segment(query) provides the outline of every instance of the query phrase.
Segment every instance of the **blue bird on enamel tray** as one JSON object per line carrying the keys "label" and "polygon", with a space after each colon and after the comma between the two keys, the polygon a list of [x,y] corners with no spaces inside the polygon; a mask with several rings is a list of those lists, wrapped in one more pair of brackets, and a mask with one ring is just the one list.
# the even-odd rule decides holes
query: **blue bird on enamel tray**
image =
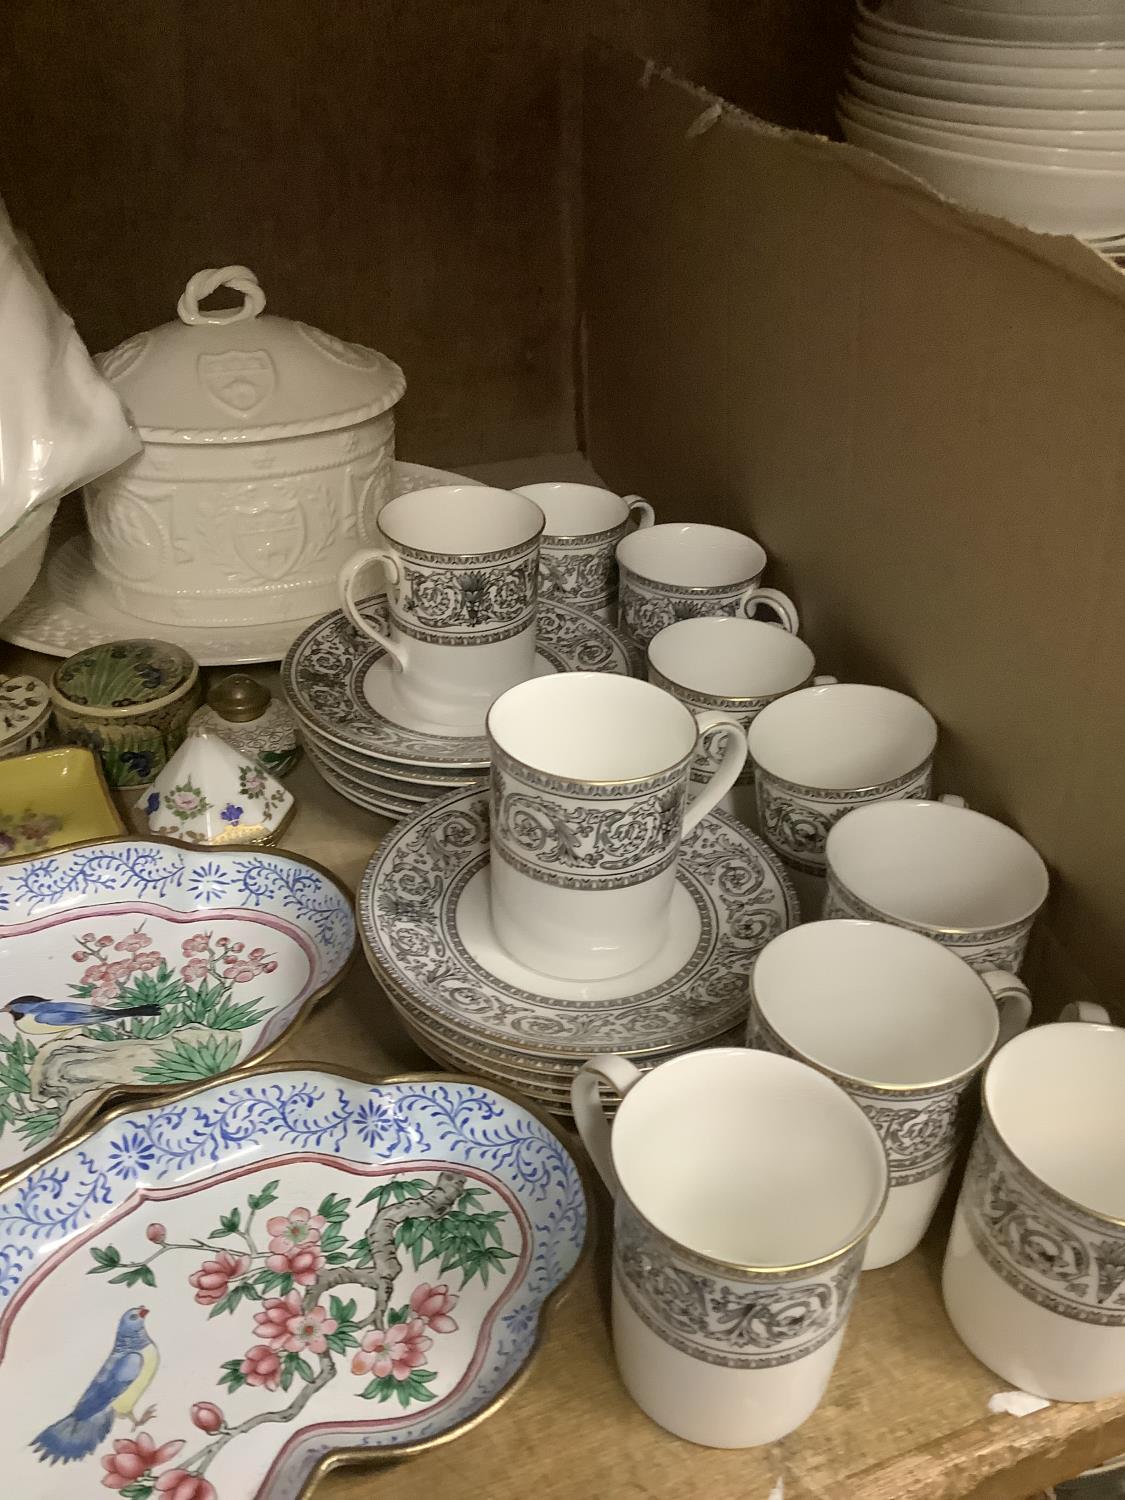
{"label": "blue bird on enamel tray", "polygon": [[2,1009],[13,1017],[16,1029],[28,1036],[59,1036],[91,1026],[108,1024],[134,1017],[155,1017],[161,1015],[161,1007],[153,1003],[112,1009],[99,1007],[80,1001],[54,1001],[31,995],[24,995],[9,1001]]}
{"label": "blue bird on enamel tray", "polygon": [[69,1414],[40,1432],[30,1445],[40,1459],[52,1463],[77,1461],[91,1453],[109,1432],[117,1415],[129,1417],[135,1427],[156,1414],[152,1408],[137,1417],[135,1407],[151,1383],[159,1362],[158,1350],[150,1337],[144,1321],[149,1309],[139,1306],[125,1311],[119,1321],[112,1350]]}

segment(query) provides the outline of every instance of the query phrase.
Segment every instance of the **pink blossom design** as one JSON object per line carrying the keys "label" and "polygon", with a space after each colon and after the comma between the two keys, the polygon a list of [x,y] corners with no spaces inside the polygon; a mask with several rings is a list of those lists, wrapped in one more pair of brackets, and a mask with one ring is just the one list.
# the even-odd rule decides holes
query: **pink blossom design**
{"label": "pink blossom design", "polygon": [[302,1310],[302,1300],[300,1294],[293,1289],[283,1298],[270,1298],[263,1303],[262,1310],[254,1315],[254,1333],[270,1348],[279,1348],[283,1346],[289,1334],[288,1324],[292,1319],[300,1317]]}
{"label": "pink blossom design", "polygon": [[410,1298],[411,1310],[421,1322],[428,1325],[434,1333],[450,1333],[457,1330],[458,1324],[448,1315],[459,1301],[459,1295],[450,1293],[446,1283],[431,1285],[422,1282],[413,1291]]}
{"label": "pink blossom design", "polygon": [[207,960],[196,958],[184,965],[181,970],[181,976],[186,983],[193,984],[198,983],[207,977],[209,970]]}
{"label": "pink blossom design", "polygon": [[317,1244],[311,1243],[306,1246],[295,1250],[273,1253],[268,1256],[266,1263],[268,1269],[279,1274],[290,1274],[298,1286],[311,1286],[325,1263],[325,1257]]}
{"label": "pink blossom design", "polygon": [[136,971],[149,971],[158,967],[163,960],[161,955],[154,950],[136,955],[134,962]]}
{"label": "pink blossom design", "polygon": [[230,1282],[245,1274],[251,1265],[250,1256],[222,1250],[213,1258],[204,1261],[200,1269],[189,1276],[189,1284],[196,1288],[195,1301],[204,1306],[216,1303],[226,1295]]}
{"label": "pink blossom design", "polygon": [[202,1431],[211,1434],[219,1431],[225,1424],[225,1419],[222,1411],[215,1404],[208,1402],[199,1402],[192,1405],[190,1414],[194,1425]]}
{"label": "pink blossom design", "polygon": [[152,946],[152,939],[142,931],[138,929],[113,944],[116,951],[132,953],[138,953]]}
{"label": "pink blossom design", "polygon": [[167,1470],[157,1481],[154,1489],[166,1500],[217,1500],[217,1492],[210,1482],[200,1475],[181,1469]]}
{"label": "pink blossom design", "polygon": [[235,983],[244,983],[257,977],[260,971],[256,966],[248,964],[229,966],[224,970],[224,977],[227,981]]}
{"label": "pink blossom design", "polygon": [[104,1456],[101,1461],[105,1472],[101,1480],[104,1486],[119,1491],[139,1479],[146,1471],[170,1461],[184,1446],[183,1440],[173,1440],[158,1447],[147,1433],[142,1431],[133,1438],[114,1440],[112,1453]]}
{"label": "pink blossom design", "polygon": [[363,1337],[361,1347],[353,1357],[352,1370],[355,1375],[373,1373],[378,1379],[391,1375],[398,1381],[408,1380],[412,1370],[424,1364],[426,1351],[433,1343],[425,1334],[426,1325],[420,1317],[407,1322],[394,1324],[386,1329],[371,1329]]}
{"label": "pink blossom design", "polygon": [[104,963],[90,965],[82,974],[82,984],[92,986],[92,991],[88,998],[95,1002],[111,999],[116,996],[117,984],[112,972],[112,965]]}
{"label": "pink blossom design", "polygon": [[271,1252],[282,1254],[318,1243],[326,1221],[322,1216],[313,1214],[305,1207],[296,1207],[289,1214],[271,1217],[267,1222],[267,1231],[270,1237],[269,1248]]}
{"label": "pink blossom design", "polygon": [[151,1222],[147,1227],[145,1232],[147,1240],[156,1245],[162,1245],[165,1243],[167,1234],[166,1228],[161,1222]]}
{"label": "pink blossom design", "polygon": [[298,1353],[304,1350],[319,1355],[328,1351],[327,1336],[335,1332],[338,1325],[335,1320],[327,1316],[325,1308],[318,1304],[311,1309],[290,1318],[287,1324],[288,1336],[283,1347],[289,1352]]}
{"label": "pink blossom design", "polygon": [[240,1369],[248,1384],[262,1386],[269,1390],[275,1390],[279,1387],[281,1367],[280,1357],[277,1352],[263,1345],[256,1345],[249,1349],[241,1364]]}
{"label": "pink blossom design", "polygon": [[203,955],[209,953],[211,933],[199,933],[183,941],[181,949],[184,956]]}

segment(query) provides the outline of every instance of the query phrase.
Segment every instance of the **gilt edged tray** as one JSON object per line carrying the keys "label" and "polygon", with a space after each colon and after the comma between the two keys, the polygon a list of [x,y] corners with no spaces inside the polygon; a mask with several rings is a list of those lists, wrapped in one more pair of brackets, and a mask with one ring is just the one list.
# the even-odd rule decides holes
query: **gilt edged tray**
{"label": "gilt edged tray", "polygon": [[0,1181],[69,1130],[80,1126],[113,1095],[167,1093],[213,1078],[270,1053],[338,982],[356,950],[356,925],[349,893],[330,873],[303,857],[237,846],[196,851],[161,839],[120,838],[43,854],[0,866]]}
{"label": "gilt edged tray", "polygon": [[554,1127],[531,1107],[482,1082],[455,1076],[423,1076],[379,1082],[298,1064],[264,1067],[145,1106],[123,1107],[0,1190],[0,1454],[10,1494],[53,1500],[114,1490],[129,1500],[295,1500],[329,1467],[417,1451],[480,1420],[508,1394],[537,1346],[545,1304],[571,1275],[587,1244],[588,1208],[582,1171]]}

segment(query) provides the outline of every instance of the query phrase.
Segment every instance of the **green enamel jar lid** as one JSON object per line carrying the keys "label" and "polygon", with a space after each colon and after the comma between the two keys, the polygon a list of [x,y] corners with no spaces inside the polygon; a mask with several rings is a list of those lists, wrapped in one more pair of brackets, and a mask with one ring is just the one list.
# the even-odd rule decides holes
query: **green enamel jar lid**
{"label": "green enamel jar lid", "polygon": [[198,666],[190,654],[175,644],[149,639],[133,639],[105,643],[81,650],[58,666],[50,683],[53,702],[71,712],[105,718],[149,713],[193,690],[198,678]]}

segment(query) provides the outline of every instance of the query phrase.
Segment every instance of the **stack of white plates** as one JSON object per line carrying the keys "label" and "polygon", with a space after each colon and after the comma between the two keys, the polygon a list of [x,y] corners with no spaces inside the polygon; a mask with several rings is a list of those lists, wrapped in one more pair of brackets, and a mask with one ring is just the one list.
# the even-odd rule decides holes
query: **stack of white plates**
{"label": "stack of white plates", "polygon": [[1112,0],[859,0],[847,84],[838,107],[845,138],[884,156],[926,180],[946,196],[1044,232],[1075,234],[1114,254],[1125,241],[1125,7]]}
{"label": "stack of white plates", "polygon": [[[394,673],[382,647],[356,631],[341,611],[331,612],[306,629],[291,646],[281,668],[282,688],[295,715],[306,752],[324,779],[351,802],[394,820],[406,816],[434,799],[479,780],[488,774],[489,756],[486,738],[449,735],[437,724],[425,728],[403,724],[395,693]],[[551,600],[540,603],[537,626],[538,667],[541,672],[579,670],[630,674],[644,667],[638,652],[616,630],[572,607]],[[382,597],[365,600],[360,611],[383,631],[387,629],[386,603]]]}
{"label": "stack of white plates", "polygon": [[489,889],[488,789],[477,785],[420,809],[384,838],[361,883],[356,904],[368,961],[400,1018],[420,1046],[442,1065],[513,1087],[556,1113],[567,1114],[572,1078],[588,1056],[607,1052],[625,1054],[643,1069],[697,1047],[744,1042],[750,967],[764,943],[800,919],[795,895],[776,857],[744,826],[722,813],[704,818],[683,846],[665,946],[650,963],[616,980],[585,983],[546,977],[517,963],[500,945],[492,928]]}

